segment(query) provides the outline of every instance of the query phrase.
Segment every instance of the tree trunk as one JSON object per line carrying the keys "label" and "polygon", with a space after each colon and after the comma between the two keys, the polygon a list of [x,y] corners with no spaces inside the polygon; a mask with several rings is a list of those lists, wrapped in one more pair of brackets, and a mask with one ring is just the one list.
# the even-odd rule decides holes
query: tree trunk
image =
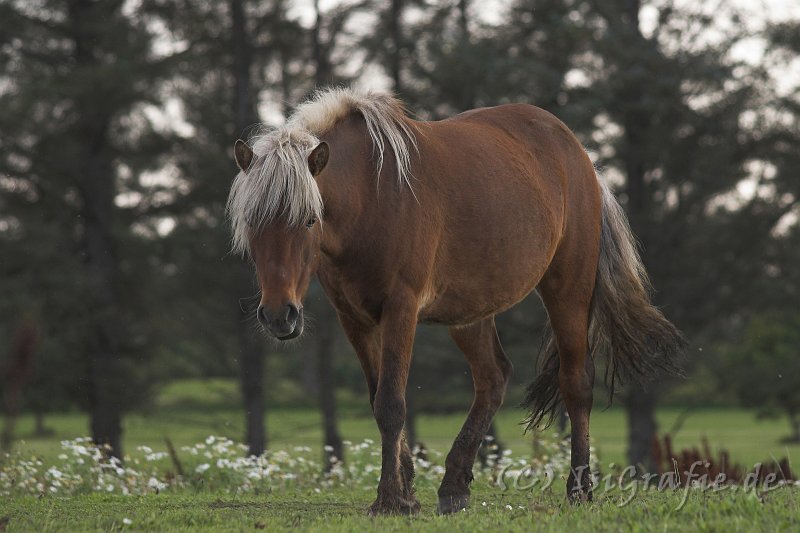
{"label": "tree trunk", "polygon": [[792,432],[788,442],[793,443],[800,443],[800,413],[789,411],[789,420],[792,430]]}
{"label": "tree trunk", "polygon": [[[629,81],[629,85],[623,89],[627,105],[622,118],[626,143],[624,158],[626,177],[627,211],[631,225],[645,252],[647,245],[648,206],[649,202],[645,185],[645,167],[644,152],[647,131],[650,125],[641,86]],[[631,383],[623,399],[628,422],[628,445],[627,456],[630,464],[636,466],[641,472],[655,472],[652,455],[652,443],[657,437],[657,424],[655,418],[657,391],[654,383],[647,388],[637,383]],[[624,15],[621,23],[630,46],[637,46],[644,40],[639,28],[640,0],[627,0],[620,6]],[[643,258],[647,266],[646,256],[643,252]],[[636,65],[628,65],[632,68]]]}
{"label": "tree trunk", "polygon": [[40,410],[37,409],[34,414],[35,427],[34,430],[34,435],[38,437],[43,437],[52,435],[52,430],[48,429],[45,423],[44,413]]}
{"label": "tree trunk", "polygon": [[231,0],[230,5],[232,21],[233,68],[234,86],[234,100],[233,104],[235,133],[241,134],[245,127],[257,122],[257,114],[252,93],[252,84],[251,71],[253,60],[253,49],[246,21],[246,17],[242,0]]}
{"label": "tree trunk", "polygon": [[402,81],[402,53],[403,45],[402,28],[403,0],[391,0],[390,13],[390,26],[389,30],[391,43],[390,62],[389,68],[394,90],[398,95],[402,95],[404,87]]}
{"label": "tree trunk", "polygon": [[[460,38],[462,42],[462,47],[466,49],[470,44],[469,17],[468,19],[469,0],[459,0],[458,5]],[[475,103],[474,84],[467,82],[462,85],[461,90],[460,107],[462,111],[475,108]]]}
{"label": "tree trunk", "polygon": [[124,378],[119,367],[120,351],[120,333],[117,326],[121,322],[118,311],[116,290],[117,269],[113,238],[110,232],[112,221],[111,195],[103,182],[112,180],[110,168],[97,170],[95,165],[90,164],[86,176],[88,182],[81,187],[83,203],[84,233],[84,249],[94,300],[94,316],[93,335],[89,349],[89,399],[92,437],[96,444],[109,446],[112,455],[121,458],[123,453],[121,446],[121,408],[119,394]]}
{"label": "tree trunk", "polygon": [[[268,444],[265,420],[264,379],[265,355],[260,341],[250,323],[250,309],[245,309],[246,314],[237,311],[235,318],[238,323],[238,331],[240,382],[245,412],[245,436],[250,455],[262,455]],[[257,122],[258,118],[254,103],[251,71],[253,60],[253,50],[242,0],[230,0],[233,56],[234,98],[233,105],[235,134],[241,135],[245,128]],[[240,294],[251,294],[253,289],[252,284],[252,275],[248,267],[241,266],[237,286]]]}
{"label": "tree trunk", "polygon": [[14,430],[22,399],[23,391],[30,377],[34,355],[38,345],[38,328],[33,320],[24,320],[18,330],[11,348],[11,353],[3,372],[3,399],[4,425],[0,439],[0,450],[9,452],[14,438]]}
{"label": "tree trunk", "polygon": [[[76,125],[76,133],[81,152],[79,165],[74,176],[82,203],[81,212],[83,229],[80,242],[88,273],[93,320],[90,344],[87,348],[88,358],[88,395],[92,438],[96,444],[109,446],[111,455],[122,458],[121,436],[122,432],[120,391],[125,381],[120,365],[122,338],[121,326],[124,322],[121,315],[117,291],[119,278],[115,240],[113,234],[114,217],[115,175],[109,153],[109,126],[111,119],[106,108],[96,106],[97,95],[86,90],[74,97],[80,119]],[[70,2],[68,6],[69,24],[74,45],[75,68],[84,72],[98,67],[97,43],[91,22],[99,17],[90,11],[97,8],[94,3]]]}
{"label": "tree trunk", "polygon": [[567,430],[567,424],[569,420],[567,412],[565,407],[562,402],[558,407],[557,423],[558,433],[563,436]]}
{"label": "tree trunk", "polygon": [[652,383],[649,388],[644,388],[640,385],[631,385],[624,399],[628,425],[628,445],[627,454],[628,464],[636,467],[640,473],[654,473],[658,471],[652,453],[654,440],[657,436],[657,424],[655,418],[655,408],[657,395]]}
{"label": "tree trunk", "polygon": [[459,27],[462,39],[465,41],[469,40],[468,16],[468,12],[470,1],[468,0],[458,0],[459,22]]}
{"label": "tree trunk", "polygon": [[332,66],[329,58],[326,53],[321,34],[323,21],[323,16],[319,6],[319,0],[314,0],[315,22],[312,32],[312,41],[313,55],[315,66],[315,83],[318,88],[332,83]]}
{"label": "tree trunk", "polygon": [[267,434],[265,421],[264,372],[265,360],[260,341],[256,336],[248,317],[242,314],[239,321],[238,336],[240,351],[239,356],[240,382],[245,412],[245,441],[248,447],[249,455],[261,456],[267,448]]}
{"label": "tree trunk", "polygon": [[103,326],[98,326],[95,331],[96,337],[95,342],[99,339],[103,345],[93,348],[90,354],[89,386],[90,422],[92,437],[94,444],[108,446],[111,455],[120,458],[124,455],[121,444],[122,429],[121,422],[121,408],[117,396],[119,386],[121,381],[115,352],[110,343],[106,344],[104,340],[106,334]]}
{"label": "tree trunk", "polygon": [[335,380],[333,359],[335,351],[334,346],[336,334],[336,321],[333,311],[327,302],[323,302],[323,306],[318,317],[316,351],[316,366],[318,370],[319,402],[323,419],[325,470],[329,470],[336,460],[344,461],[343,443],[337,428],[337,414],[335,392]]}
{"label": "tree trunk", "polygon": [[307,396],[314,397],[320,395],[320,384],[319,380],[320,372],[317,361],[317,355],[311,351],[303,350],[299,356],[303,359],[302,364],[303,366],[301,376],[302,389]]}

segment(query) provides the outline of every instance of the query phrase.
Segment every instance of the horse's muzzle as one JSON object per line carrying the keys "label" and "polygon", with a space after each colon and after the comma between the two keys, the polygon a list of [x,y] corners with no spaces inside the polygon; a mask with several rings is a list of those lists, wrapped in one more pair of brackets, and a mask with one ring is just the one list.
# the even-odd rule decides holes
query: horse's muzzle
{"label": "horse's muzzle", "polygon": [[293,339],[302,334],[304,324],[303,311],[302,307],[298,307],[291,303],[286,305],[273,314],[266,309],[263,305],[259,305],[257,312],[257,318],[262,327],[275,338],[282,341]]}

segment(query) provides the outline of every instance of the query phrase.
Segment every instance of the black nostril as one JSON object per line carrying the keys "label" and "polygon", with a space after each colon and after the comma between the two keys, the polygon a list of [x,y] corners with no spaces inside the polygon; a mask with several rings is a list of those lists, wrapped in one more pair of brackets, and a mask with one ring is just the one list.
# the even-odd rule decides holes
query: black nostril
{"label": "black nostril", "polygon": [[288,304],[285,308],[285,319],[287,323],[291,325],[295,325],[297,320],[299,316],[299,311],[297,307],[292,304]]}

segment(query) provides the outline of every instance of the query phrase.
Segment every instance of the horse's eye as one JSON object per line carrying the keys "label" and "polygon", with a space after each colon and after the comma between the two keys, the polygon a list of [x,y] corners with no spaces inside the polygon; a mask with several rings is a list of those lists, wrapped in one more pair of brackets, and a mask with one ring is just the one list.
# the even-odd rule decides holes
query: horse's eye
{"label": "horse's eye", "polygon": [[311,228],[316,222],[317,221],[316,217],[313,217],[307,222],[306,226],[307,228]]}

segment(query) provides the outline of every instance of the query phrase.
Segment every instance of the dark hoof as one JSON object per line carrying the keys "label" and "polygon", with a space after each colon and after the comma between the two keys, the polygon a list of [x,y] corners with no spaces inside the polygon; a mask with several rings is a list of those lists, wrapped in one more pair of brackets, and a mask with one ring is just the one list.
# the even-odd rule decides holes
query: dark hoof
{"label": "dark hoof", "polygon": [[578,490],[568,491],[567,495],[568,501],[573,504],[578,504],[586,502],[591,502],[593,498],[592,491]]}
{"label": "dark hoof", "polygon": [[420,509],[420,505],[416,498],[390,498],[390,499],[378,497],[378,499],[369,507],[368,514],[370,516],[403,515],[410,515],[418,513]]}
{"label": "dark hoof", "polygon": [[438,513],[442,515],[451,514],[466,509],[469,505],[470,495],[454,495],[450,496],[439,497],[438,504]]}

